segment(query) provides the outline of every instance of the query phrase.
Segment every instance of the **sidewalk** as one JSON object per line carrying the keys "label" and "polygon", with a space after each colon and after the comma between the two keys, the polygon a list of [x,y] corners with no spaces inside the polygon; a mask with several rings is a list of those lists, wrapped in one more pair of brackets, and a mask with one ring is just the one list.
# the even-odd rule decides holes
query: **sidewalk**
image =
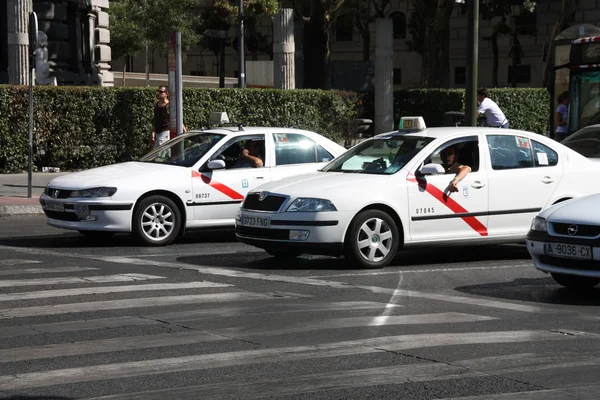
{"label": "sidewalk", "polygon": [[17,174],[0,174],[0,217],[8,216],[31,215],[44,215],[43,211],[39,202],[39,198],[49,181],[54,178],[64,174],[65,173],[33,173],[32,178],[32,197],[28,198],[28,173],[21,173]]}

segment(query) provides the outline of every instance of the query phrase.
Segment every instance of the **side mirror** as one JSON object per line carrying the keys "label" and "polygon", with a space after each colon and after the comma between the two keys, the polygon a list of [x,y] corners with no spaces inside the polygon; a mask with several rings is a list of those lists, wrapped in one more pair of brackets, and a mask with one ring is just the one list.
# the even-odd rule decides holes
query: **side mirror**
{"label": "side mirror", "polygon": [[226,167],[225,161],[218,159],[214,160],[209,161],[208,166],[207,164],[208,169],[212,170],[223,169]]}
{"label": "side mirror", "polygon": [[434,163],[430,163],[423,166],[418,172],[422,175],[440,175],[445,174],[445,170],[442,165]]}

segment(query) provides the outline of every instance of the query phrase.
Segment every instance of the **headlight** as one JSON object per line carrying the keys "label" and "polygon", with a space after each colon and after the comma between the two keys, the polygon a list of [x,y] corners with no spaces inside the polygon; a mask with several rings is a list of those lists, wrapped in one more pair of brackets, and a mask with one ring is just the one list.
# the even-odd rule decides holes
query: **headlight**
{"label": "headlight", "polygon": [[336,207],[329,200],[312,198],[298,198],[285,210],[288,212],[310,212],[333,211],[337,211]]}
{"label": "headlight", "polygon": [[536,217],[532,220],[531,229],[533,231],[547,232],[547,223],[545,219],[540,217]]}
{"label": "headlight", "polygon": [[109,197],[113,196],[116,192],[118,188],[112,187],[102,187],[98,188],[93,188],[89,189],[79,190],[72,191],[69,197],[72,198],[86,198],[105,197]]}

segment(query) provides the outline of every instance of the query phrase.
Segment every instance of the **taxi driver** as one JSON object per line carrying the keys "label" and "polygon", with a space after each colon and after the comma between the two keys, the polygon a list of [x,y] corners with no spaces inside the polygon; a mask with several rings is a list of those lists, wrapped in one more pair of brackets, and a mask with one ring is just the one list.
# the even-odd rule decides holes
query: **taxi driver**
{"label": "taxi driver", "polygon": [[441,154],[442,158],[443,166],[447,174],[450,173],[456,174],[454,178],[449,184],[447,188],[448,192],[458,192],[458,183],[471,171],[471,167],[465,165],[461,165],[458,161],[459,154],[459,150],[456,145],[452,145],[442,150]]}

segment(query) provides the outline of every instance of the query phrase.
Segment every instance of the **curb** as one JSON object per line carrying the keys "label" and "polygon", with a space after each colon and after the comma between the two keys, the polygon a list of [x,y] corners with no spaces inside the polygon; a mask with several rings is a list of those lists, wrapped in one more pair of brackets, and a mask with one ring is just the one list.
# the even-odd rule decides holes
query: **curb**
{"label": "curb", "polygon": [[41,205],[0,205],[0,217],[13,216],[24,216],[45,215]]}

